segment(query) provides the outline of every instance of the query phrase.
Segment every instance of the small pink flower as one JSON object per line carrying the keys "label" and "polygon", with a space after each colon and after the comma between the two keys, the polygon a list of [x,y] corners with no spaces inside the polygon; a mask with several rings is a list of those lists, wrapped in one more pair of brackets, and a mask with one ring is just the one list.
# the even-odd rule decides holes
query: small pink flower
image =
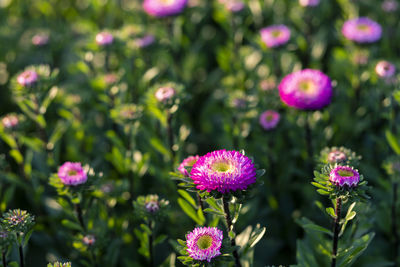
{"label": "small pink flower", "polygon": [[175,89],[171,87],[162,87],[158,89],[155,94],[156,99],[160,102],[165,102],[173,97],[176,93]]}
{"label": "small pink flower", "polygon": [[384,11],[388,13],[396,11],[398,8],[398,2],[395,0],[387,0],[383,1],[383,2],[381,6]]}
{"label": "small pink flower", "polygon": [[315,6],[319,5],[320,1],[321,0],[299,0],[299,4],[302,6]]}
{"label": "small pink flower", "polygon": [[266,130],[270,130],[276,127],[280,120],[280,114],[277,112],[273,110],[267,110],[260,115],[259,120],[260,125]]}
{"label": "small pink flower", "polygon": [[4,116],[2,119],[2,124],[4,127],[9,129],[12,128],[16,127],[18,125],[19,121],[17,116],[13,114],[11,114]]}
{"label": "small pink flower", "polygon": [[189,174],[185,167],[192,167],[197,161],[200,157],[197,155],[193,156],[190,156],[184,159],[180,165],[179,165],[178,169],[180,173],[186,176],[189,176]]}
{"label": "small pink flower", "polygon": [[49,40],[49,35],[44,33],[39,33],[41,34],[37,34],[32,37],[32,44],[36,46],[43,46],[47,44]]}
{"label": "small pink flower", "polygon": [[22,86],[30,86],[34,84],[38,79],[38,74],[33,70],[27,70],[23,72],[17,77],[17,82]]}
{"label": "small pink flower", "polygon": [[343,162],[347,160],[347,158],[346,154],[342,151],[336,150],[332,150],[328,155],[327,159],[329,163],[336,163]]}
{"label": "small pink flower", "polygon": [[106,84],[110,85],[116,83],[118,80],[118,76],[116,74],[108,73],[110,74],[106,74],[104,77],[104,80]]}
{"label": "small pink flower", "polygon": [[159,206],[158,202],[156,201],[150,201],[145,204],[145,208],[148,212],[153,213],[158,211],[160,207]]}
{"label": "small pink flower", "polygon": [[344,187],[345,185],[349,187],[353,187],[357,185],[359,183],[360,177],[359,173],[351,167],[347,166],[338,166],[331,170],[329,180],[335,185],[339,187]]}
{"label": "small pink flower", "polygon": [[85,236],[84,236],[82,240],[84,244],[88,246],[92,246],[95,242],[96,240],[94,235],[87,235]]}
{"label": "small pink flower", "polygon": [[135,43],[137,47],[142,48],[146,47],[154,43],[155,42],[155,38],[154,35],[147,35],[143,37],[135,39]]}
{"label": "small pink flower", "polygon": [[114,39],[113,35],[111,33],[104,31],[97,34],[95,40],[96,38],[96,43],[101,46],[107,46],[113,43]]}
{"label": "small pink flower", "polygon": [[144,0],[143,4],[143,8],[146,13],[152,16],[162,18],[160,17],[165,17],[180,14],[185,8],[187,4],[188,0]]}
{"label": "small pink flower", "polygon": [[291,34],[290,30],[287,26],[283,25],[273,25],[268,27],[267,27],[260,30],[261,36],[262,41],[266,44],[266,46],[271,48],[280,46],[285,44],[289,41]]}
{"label": "small pink flower", "polygon": [[391,63],[387,61],[381,61],[376,65],[375,70],[378,75],[379,76],[383,78],[388,78],[392,77],[395,73],[396,69],[394,65]]}
{"label": "small pink flower", "polygon": [[268,91],[272,90],[276,88],[276,83],[274,79],[265,79],[267,80],[262,80],[260,83],[260,88],[264,91]]}
{"label": "small pink flower", "polygon": [[245,6],[244,2],[239,0],[219,0],[220,3],[224,5],[226,9],[234,13],[237,12],[242,11]]}
{"label": "small pink flower", "polygon": [[76,186],[77,185],[85,183],[87,180],[87,175],[86,171],[82,168],[81,163],[66,162],[61,166],[59,167],[58,171],[58,175],[61,180],[63,184],[68,185]]}
{"label": "small pink flower", "polygon": [[343,24],[342,29],[342,33],[344,37],[352,41],[359,43],[372,43],[378,41],[381,37],[382,33],[382,29],[380,25],[376,22],[366,17],[362,17],[348,20]]}
{"label": "small pink flower", "polygon": [[223,232],[215,227],[199,227],[196,228],[186,236],[187,251],[190,257],[195,260],[211,262],[212,259],[220,255],[221,255],[221,249],[223,238]]}

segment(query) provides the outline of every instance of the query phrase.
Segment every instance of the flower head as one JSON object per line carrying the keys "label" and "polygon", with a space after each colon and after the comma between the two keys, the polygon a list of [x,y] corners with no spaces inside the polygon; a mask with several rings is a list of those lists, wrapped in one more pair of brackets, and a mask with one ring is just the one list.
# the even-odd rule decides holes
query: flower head
{"label": "flower head", "polygon": [[289,41],[291,33],[289,28],[287,26],[283,25],[273,25],[268,27],[267,27],[260,30],[261,36],[262,41],[266,44],[266,46],[271,48],[280,46],[285,44]]}
{"label": "flower head", "polygon": [[383,1],[381,6],[384,11],[390,13],[388,12],[393,12],[397,10],[398,8],[398,2],[395,0],[386,0],[384,1]]}
{"label": "flower head", "polygon": [[265,111],[260,115],[259,120],[260,125],[266,130],[270,130],[276,127],[280,120],[280,114],[276,111],[272,110],[269,110]]}
{"label": "flower head", "polygon": [[85,183],[87,180],[87,175],[86,171],[82,168],[81,163],[66,162],[61,166],[59,167],[58,172],[58,176],[61,180],[63,184],[68,185],[72,185],[74,186]]}
{"label": "flower head", "polygon": [[323,108],[331,102],[332,92],[332,84],[330,78],[319,70],[309,69],[305,69],[300,71],[294,72],[284,77],[278,87],[281,99],[287,105],[298,109],[315,110]]}
{"label": "flower head", "polygon": [[49,41],[49,35],[45,33],[41,33],[34,35],[32,38],[32,44],[36,46],[42,46],[46,45]]}
{"label": "flower head", "polygon": [[34,84],[38,79],[38,75],[36,71],[32,70],[27,70],[23,72],[17,77],[17,82],[22,86],[30,86]]}
{"label": "flower head", "polygon": [[152,16],[157,17],[165,17],[179,14],[183,11],[187,4],[188,0],[144,0],[143,4],[143,8],[146,13]]}
{"label": "flower head", "polygon": [[226,151],[225,149],[211,152],[199,158],[191,170],[190,177],[197,186],[195,187],[200,190],[206,190],[209,192],[215,190],[221,193],[229,193],[230,191],[243,190],[247,189],[248,186],[256,182],[256,169],[251,159],[237,151]]}
{"label": "flower head", "polygon": [[329,180],[335,185],[339,187],[343,187],[346,185],[349,187],[353,187],[357,185],[358,184],[360,180],[360,176],[357,170],[353,169],[352,167],[346,166],[338,166],[333,169],[332,169],[330,173]]}
{"label": "flower head", "polygon": [[176,93],[175,89],[171,87],[161,87],[155,92],[155,96],[158,101],[161,102],[165,102],[173,97]]}
{"label": "flower head", "polygon": [[85,235],[82,239],[82,241],[85,245],[90,246],[94,245],[94,244],[96,240],[95,236],[93,235]]}
{"label": "flower head", "polygon": [[299,4],[302,6],[315,6],[319,5],[320,1],[321,0],[299,0]]}
{"label": "flower head", "polygon": [[209,261],[214,258],[221,255],[221,249],[223,237],[223,232],[215,227],[199,227],[196,228],[186,236],[187,251],[190,257],[195,260],[211,262]]}
{"label": "flower head", "polygon": [[5,116],[1,119],[2,126],[8,129],[9,129],[13,128],[17,126],[19,122],[18,116],[14,114],[9,114]]}
{"label": "flower head", "polygon": [[186,176],[189,176],[189,174],[185,167],[192,167],[197,161],[200,157],[197,155],[193,156],[192,156],[185,158],[179,166],[178,169],[180,173]]}
{"label": "flower head", "polygon": [[388,78],[392,77],[395,73],[396,69],[394,65],[391,63],[387,61],[381,61],[376,65],[375,70],[378,75],[379,76],[383,78]]}
{"label": "flower head", "polygon": [[342,30],[342,34],[348,39],[355,42],[360,43],[372,43],[378,41],[381,37],[382,33],[382,29],[380,25],[376,22],[366,17],[359,17],[361,18],[351,19],[346,21],[343,25]]}
{"label": "flower head", "polygon": [[152,194],[149,195],[145,196],[139,196],[133,203],[135,210],[137,210],[141,217],[145,218],[153,218],[155,219],[161,217],[165,215],[163,211],[165,211],[170,202],[164,199],[160,199],[158,195]]}
{"label": "flower head", "polygon": [[151,34],[147,35],[146,35],[140,38],[135,39],[135,45],[140,48],[146,47],[154,43],[155,42],[155,38],[154,35],[149,35]]}
{"label": "flower head", "polygon": [[99,46],[107,46],[113,43],[114,39],[113,35],[111,33],[104,31],[99,33],[95,36],[96,42]]}
{"label": "flower head", "polygon": [[34,216],[30,215],[27,211],[18,209],[13,209],[15,210],[10,210],[4,214],[3,215],[2,222],[5,227],[5,228],[10,230],[24,233],[26,232],[33,226],[34,222]]}

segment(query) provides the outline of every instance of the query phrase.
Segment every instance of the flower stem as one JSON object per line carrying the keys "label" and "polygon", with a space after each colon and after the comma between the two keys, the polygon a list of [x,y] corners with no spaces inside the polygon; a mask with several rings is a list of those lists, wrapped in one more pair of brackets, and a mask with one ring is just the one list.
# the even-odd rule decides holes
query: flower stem
{"label": "flower stem", "polygon": [[154,264],[153,247],[153,230],[152,223],[150,220],[149,225],[148,223],[151,233],[149,237],[149,262],[150,260],[149,265],[150,267],[154,267],[155,266]]}
{"label": "flower stem", "polygon": [[84,231],[85,233],[86,231],[86,227],[84,223],[82,211],[82,209],[79,203],[77,203],[76,205],[75,203],[75,208],[78,220],[80,224]]}
{"label": "flower stem", "polygon": [[197,193],[198,206],[201,210],[203,213],[204,208],[203,201],[200,195]]}
{"label": "flower stem", "polygon": [[333,241],[332,258],[331,267],[335,267],[336,265],[337,251],[338,247],[339,235],[339,227],[342,202],[342,200],[339,196],[336,200],[336,209],[335,213],[336,217],[334,221],[334,230]]}
{"label": "flower stem", "polygon": [[24,259],[23,248],[22,241],[19,245],[19,251],[20,263],[20,267],[24,267]]}
{"label": "flower stem", "polygon": [[398,186],[397,182],[394,182],[393,185],[393,200],[391,209],[392,229],[392,234],[394,238],[394,258],[395,266],[398,266],[398,254],[399,240],[399,236],[397,230],[397,223],[396,218],[397,214],[396,210],[397,194],[398,189],[397,191]]}
{"label": "flower stem", "polygon": [[167,131],[169,146],[172,158],[172,161],[174,164],[175,160],[175,152],[173,148],[174,143],[174,139],[172,127],[172,115],[168,109],[167,111]]}
{"label": "flower stem", "polygon": [[310,163],[311,164],[312,164],[313,154],[312,141],[312,137],[310,124],[309,119],[309,114],[307,113],[305,117],[305,127],[306,147],[307,151],[308,159]]}
{"label": "flower stem", "polygon": [[3,267],[7,267],[6,252],[5,250],[2,250],[2,259]]}
{"label": "flower stem", "polygon": [[[228,229],[228,233],[232,231],[233,233],[234,231],[232,221],[229,208],[229,204],[228,199],[227,200],[224,196],[223,200],[223,204],[225,216],[225,218],[227,225]],[[232,252],[232,253],[235,259],[235,263],[236,267],[241,267],[241,265],[238,253],[236,249]],[[231,246],[234,247],[236,246],[235,238],[232,238],[231,241]]]}

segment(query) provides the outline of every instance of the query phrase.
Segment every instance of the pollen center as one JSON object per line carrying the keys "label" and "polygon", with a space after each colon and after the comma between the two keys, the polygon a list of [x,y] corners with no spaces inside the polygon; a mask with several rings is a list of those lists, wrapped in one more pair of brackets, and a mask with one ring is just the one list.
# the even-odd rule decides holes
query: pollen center
{"label": "pollen center", "polygon": [[354,176],[354,173],[350,171],[344,170],[340,170],[337,172],[340,176],[345,177],[349,177]]}
{"label": "pollen center", "polygon": [[212,167],[213,171],[220,172],[226,172],[230,170],[231,168],[231,167],[229,163],[229,162],[222,160],[221,161],[217,161],[212,164]]}
{"label": "pollen center", "polygon": [[316,87],[315,88],[315,84],[311,81],[309,80],[305,80],[300,82],[299,83],[299,90],[306,93],[312,93],[314,92]]}
{"label": "pollen center", "polygon": [[68,170],[68,175],[71,176],[73,176],[77,174],[77,171],[75,170],[70,170],[69,172]]}
{"label": "pollen center", "polygon": [[281,31],[277,30],[273,30],[272,32],[271,30],[271,35],[276,38],[280,36],[281,35]]}
{"label": "pollen center", "polygon": [[213,239],[212,238],[210,235],[204,235],[198,238],[200,239],[197,240],[197,244],[198,248],[204,250],[209,248],[210,247],[211,247]]}
{"label": "pollen center", "polygon": [[357,29],[361,31],[368,32],[370,29],[371,28],[367,25],[363,24],[359,24],[358,26],[357,24]]}

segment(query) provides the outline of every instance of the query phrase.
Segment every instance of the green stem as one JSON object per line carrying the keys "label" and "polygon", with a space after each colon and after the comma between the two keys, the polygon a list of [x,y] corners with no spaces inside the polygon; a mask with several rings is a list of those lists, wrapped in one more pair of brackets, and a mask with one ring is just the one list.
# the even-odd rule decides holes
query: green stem
{"label": "green stem", "polygon": [[149,262],[150,260],[149,265],[150,267],[154,267],[155,266],[154,264],[153,247],[153,230],[152,223],[150,220],[149,225],[149,226],[151,233],[149,237]]}
{"label": "green stem", "polygon": [[19,251],[20,263],[20,267],[24,267],[24,256],[23,249],[22,240],[21,243],[19,245]]}
{"label": "green stem", "polygon": [[168,109],[167,111],[167,131],[169,146],[172,158],[172,162],[174,165],[175,159],[175,152],[173,148],[174,142],[174,138],[172,126],[172,115]]}
{"label": "green stem", "polygon": [[4,249],[2,252],[2,259],[3,267],[7,267],[6,252]]}
{"label": "green stem", "polygon": [[398,253],[399,241],[399,237],[397,229],[397,222],[396,218],[397,214],[396,209],[397,195],[397,191],[398,185],[395,181],[395,183],[393,183],[393,200],[391,209],[392,217],[392,234],[394,238],[394,258],[395,266],[398,266]]}
{"label": "green stem", "polygon": [[336,209],[335,213],[336,217],[334,221],[334,232],[333,239],[332,258],[331,267],[336,267],[336,262],[338,246],[339,239],[340,217],[341,211],[342,201],[340,197],[339,196],[336,200]]}
{"label": "green stem", "polygon": [[86,227],[84,223],[82,209],[79,203],[75,204],[75,209],[77,216],[79,222],[85,233],[86,231]]}
{"label": "green stem", "polygon": [[[235,233],[233,227],[232,221],[229,208],[229,203],[227,198],[223,197],[223,205],[225,216],[225,218],[228,230],[228,233],[232,231],[234,233]],[[234,251],[232,253],[234,257],[236,267],[241,267],[240,259],[238,253],[238,252],[235,248]],[[232,238],[231,241],[231,246],[234,247],[236,246],[235,238]]]}

